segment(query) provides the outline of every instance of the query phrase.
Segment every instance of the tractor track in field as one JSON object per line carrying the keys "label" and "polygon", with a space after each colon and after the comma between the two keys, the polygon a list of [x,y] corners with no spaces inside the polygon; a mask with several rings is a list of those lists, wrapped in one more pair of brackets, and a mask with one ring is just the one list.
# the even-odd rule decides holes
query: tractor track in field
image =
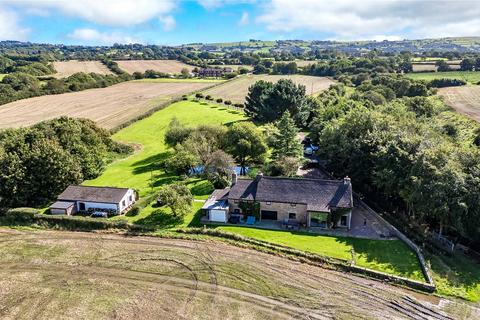
{"label": "tractor track in field", "polygon": [[[286,319],[318,319],[353,318],[441,320],[453,319],[442,310],[439,303],[435,304],[430,297],[418,293],[410,294],[406,290],[377,281],[309,265],[279,257],[214,241],[202,241],[167,239],[137,236],[133,237],[109,234],[47,231],[18,231],[0,228],[0,300],[0,319],[47,319],[81,317],[117,319],[160,317],[164,319],[190,319],[194,318],[211,319],[263,318]],[[93,302],[109,297],[107,306],[99,309]],[[60,306],[64,309],[59,313],[54,313]]]}

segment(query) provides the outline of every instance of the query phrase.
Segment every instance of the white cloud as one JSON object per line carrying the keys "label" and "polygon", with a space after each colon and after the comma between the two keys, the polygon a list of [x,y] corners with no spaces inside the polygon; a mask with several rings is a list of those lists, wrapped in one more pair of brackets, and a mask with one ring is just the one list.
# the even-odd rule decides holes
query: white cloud
{"label": "white cloud", "polygon": [[30,31],[29,29],[21,27],[19,24],[19,20],[18,16],[15,12],[10,10],[4,9],[0,7],[0,40],[25,40]]}
{"label": "white cloud", "polygon": [[174,10],[178,1],[174,0],[77,0],[43,0],[39,1],[33,0],[4,0],[4,2],[20,7],[39,10],[57,10],[66,15],[82,19],[99,24],[115,26],[129,26],[141,24],[157,17],[161,17],[167,15]]}
{"label": "white cloud", "polygon": [[161,17],[160,16],[159,20],[162,25],[164,31],[170,31],[174,29],[176,25],[176,22],[173,16],[169,15]]}
{"label": "white cloud", "polygon": [[240,19],[238,23],[241,27],[242,26],[248,25],[249,21],[249,13],[247,12],[243,12]]}
{"label": "white cloud", "polygon": [[285,32],[306,30],[331,34],[333,38],[345,40],[360,39],[369,39],[401,34],[402,38],[407,37],[439,37],[447,35],[458,36],[479,33],[480,1],[458,0],[439,0],[435,1],[421,0],[391,0],[387,1],[373,0],[294,0],[271,0],[263,6],[263,13],[257,18],[257,22],[265,24],[270,31]]}
{"label": "white cloud", "polygon": [[237,4],[251,4],[257,2],[256,0],[197,0],[198,3],[206,9],[209,10],[215,9],[226,5]]}
{"label": "white cloud", "polygon": [[110,45],[115,43],[128,44],[135,43],[139,43],[143,42],[138,39],[125,35],[121,33],[111,32],[101,32],[97,30],[89,28],[79,28],[81,29],[76,29],[71,33],[67,36],[72,39],[79,40],[87,44],[101,44]]}

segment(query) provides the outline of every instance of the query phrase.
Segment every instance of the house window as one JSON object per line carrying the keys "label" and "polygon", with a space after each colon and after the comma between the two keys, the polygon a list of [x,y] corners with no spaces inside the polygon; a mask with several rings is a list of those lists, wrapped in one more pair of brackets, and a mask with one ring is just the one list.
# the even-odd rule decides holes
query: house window
{"label": "house window", "polygon": [[129,201],[132,202],[132,196],[130,194],[129,199]]}
{"label": "house window", "polygon": [[289,213],[289,219],[296,219],[296,213]]}
{"label": "house window", "polygon": [[347,220],[348,216],[347,215],[343,215],[342,217],[341,215],[340,221],[340,225],[343,226],[347,226]]}
{"label": "house window", "polygon": [[238,204],[238,200],[234,200],[234,203],[237,204]]}
{"label": "house window", "polygon": [[271,202],[266,202],[267,205],[271,205]]}
{"label": "house window", "polygon": [[125,207],[126,205],[126,203],[124,199],[122,202],[122,206]]}
{"label": "house window", "polygon": [[291,203],[291,206],[294,207],[297,205],[295,203]]}

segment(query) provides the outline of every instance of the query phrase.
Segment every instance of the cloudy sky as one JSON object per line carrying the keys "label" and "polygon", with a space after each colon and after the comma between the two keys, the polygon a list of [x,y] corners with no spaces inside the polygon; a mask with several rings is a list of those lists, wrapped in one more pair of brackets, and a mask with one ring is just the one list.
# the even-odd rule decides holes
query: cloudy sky
{"label": "cloudy sky", "polygon": [[100,44],[126,43],[167,44],[173,45],[182,43],[238,41],[252,39],[270,40],[293,39],[320,40],[409,39],[454,36],[480,36],[480,0],[290,0],[119,0],[0,0],[0,40],[20,40],[36,42],[95,45]]}

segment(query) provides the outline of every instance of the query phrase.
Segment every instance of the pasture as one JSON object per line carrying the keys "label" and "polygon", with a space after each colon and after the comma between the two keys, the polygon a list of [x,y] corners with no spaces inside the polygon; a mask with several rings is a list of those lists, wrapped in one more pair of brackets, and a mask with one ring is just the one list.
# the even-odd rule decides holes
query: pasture
{"label": "pasture", "polygon": [[458,112],[467,116],[479,122],[480,122],[480,86],[463,86],[461,87],[452,87],[442,88],[438,90],[438,95],[442,96],[446,104],[454,109]]}
{"label": "pasture", "polygon": [[106,129],[112,129],[137,117],[161,105],[166,104],[182,95],[205,88],[213,84],[208,82],[164,82],[156,83],[131,81],[104,88],[86,90],[79,92],[43,96],[20,100],[0,106],[0,128],[29,126],[38,122],[62,116],[67,116],[81,118],[87,118],[93,120]]}
{"label": "pasture", "polygon": [[22,231],[0,228],[0,254],[3,258],[0,273],[0,317],[6,319],[153,319],[373,319],[427,319],[447,320],[460,317],[451,309],[470,308],[464,304],[411,291],[374,280],[322,268],[217,241],[183,240],[109,234],[53,231]]}
{"label": "pasture", "polygon": [[139,72],[143,73],[147,70],[152,70],[165,73],[177,74],[181,72],[181,70],[185,68],[191,71],[194,67],[181,62],[176,60],[119,60],[116,61],[121,69],[131,74],[135,72]]}
{"label": "pasture", "polygon": [[210,95],[214,98],[222,98],[225,100],[230,100],[235,103],[243,103],[248,92],[248,88],[256,82],[262,80],[272,82],[276,82],[281,79],[290,79],[296,83],[305,85],[307,94],[312,95],[329,88],[329,86],[336,82],[324,77],[319,77],[299,75],[245,75],[237,78],[224,84],[214,87],[204,91],[204,94]]}
{"label": "pasture", "polygon": [[405,75],[408,77],[417,80],[421,80],[430,81],[436,79],[440,79],[444,78],[449,79],[456,79],[463,80],[470,84],[477,84],[480,80],[480,72],[472,71],[450,71],[446,72],[435,72],[413,73],[409,73]]}
{"label": "pasture", "polygon": [[87,73],[95,73],[105,75],[113,73],[100,61],[86,61],[71,60],[67,61],[56,61],[52,63],[56,71],[57,72],[53,75],[58,78],[63,78],[68,77],[76,73],[82,72]]}

